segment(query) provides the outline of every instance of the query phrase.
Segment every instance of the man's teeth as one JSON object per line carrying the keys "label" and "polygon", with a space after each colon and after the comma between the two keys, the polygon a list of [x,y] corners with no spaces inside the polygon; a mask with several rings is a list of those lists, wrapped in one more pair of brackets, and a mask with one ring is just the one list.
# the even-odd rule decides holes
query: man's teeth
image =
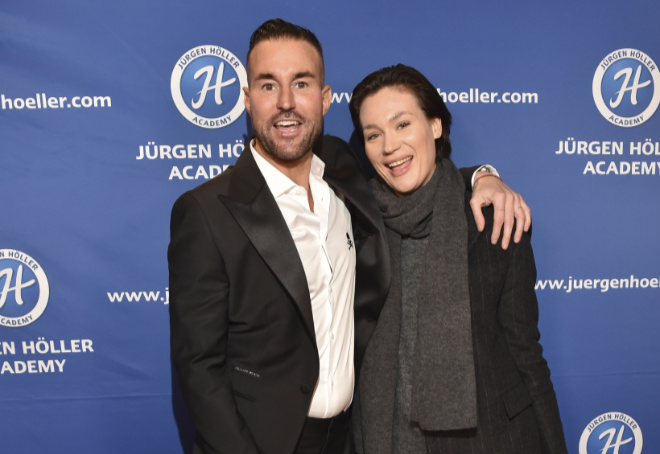
{"label": "man's teeth", "polygon": [[289,120],[285,121],[280,121],[275,124],[278,126],[284,126],[284,127],[297,125],[300,123],[297,121],[292,120]]}
{"label": "man's teeth", "polygon": [[388,165],[389,168],[393,168],[406,162],[412,159],[412,156],[408,156],[410,157],[407,157],[389,164]]}

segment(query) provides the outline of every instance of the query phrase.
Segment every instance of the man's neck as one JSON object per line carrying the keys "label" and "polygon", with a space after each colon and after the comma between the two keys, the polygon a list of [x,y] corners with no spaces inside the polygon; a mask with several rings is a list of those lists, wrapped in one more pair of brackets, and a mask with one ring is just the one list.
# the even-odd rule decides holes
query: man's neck
{"label": "man's neck", "polygon": [[279,159],[264,151],[261,145],[258,141],[255,141],[255,151],[278,170],[290,179],[296,184],[308,190],[309,188],[309,175],[313,154],[311,149],[300,158],[294,161],[284,161]]}
{"label": "man's neck", "polygon": [[260,143],[255,138],[254,150],[280,172],[296,184],[304,188],[307,192],[309,207],[310,211],[314,212],[314,203],[309,181],[309,177],[313,155],[311,149],[300,158],[294,161],[284,161],[279,159],[264,151]]}

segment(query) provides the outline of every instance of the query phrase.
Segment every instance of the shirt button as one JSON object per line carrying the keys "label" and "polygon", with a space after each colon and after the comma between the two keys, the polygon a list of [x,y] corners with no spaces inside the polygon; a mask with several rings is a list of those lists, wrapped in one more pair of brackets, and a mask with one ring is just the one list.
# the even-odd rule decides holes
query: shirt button
{"label": "shirt button", "polygon": [[302,385],[301,385],[300,389],[303,394],[309,394],[310,392],[310,387],[308,385],[304,384]]}

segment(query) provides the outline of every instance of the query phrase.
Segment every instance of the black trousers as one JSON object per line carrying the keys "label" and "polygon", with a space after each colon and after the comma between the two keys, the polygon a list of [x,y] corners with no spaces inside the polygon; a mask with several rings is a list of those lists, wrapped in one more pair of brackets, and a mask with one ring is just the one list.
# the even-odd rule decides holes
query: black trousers
{"label": "black trousers", "polygon": [[330,419],[307,418],[304,427],[294,454],[351,454],[353,452],[350,434],[350,411],[346,411]]}

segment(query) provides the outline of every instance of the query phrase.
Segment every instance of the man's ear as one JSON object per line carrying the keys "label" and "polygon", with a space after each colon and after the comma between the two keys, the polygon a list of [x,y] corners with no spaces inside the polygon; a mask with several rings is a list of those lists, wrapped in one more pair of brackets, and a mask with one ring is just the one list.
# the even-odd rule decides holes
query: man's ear
{"label": "man's ear", "polygon": [[250,100],[249,95],[249,87],[245,87],[245,85],[242,89],[244,93],[244,104],[246,111],[247,109],[248,114],[251,114]]}
{"label": "man's ear", "polygon": [[325,115],[328,111],[330,107],[331,102],[332,92],[331,88],[329,85],[325,85],[322,89],[323,107],[323,115]]}

